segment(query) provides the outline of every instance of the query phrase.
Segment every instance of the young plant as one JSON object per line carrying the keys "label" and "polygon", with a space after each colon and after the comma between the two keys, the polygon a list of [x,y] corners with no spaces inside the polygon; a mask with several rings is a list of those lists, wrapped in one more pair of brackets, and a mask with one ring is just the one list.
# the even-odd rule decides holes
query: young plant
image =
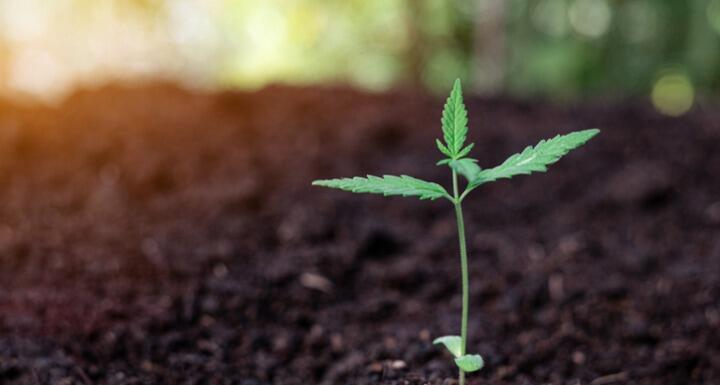
{"label": "young plant", "polygon": [[[460,336],[446,336],[435,339],[433,344],[443,344],[454,357],[454,361],[459,369],[459,384],[464,385],[466,373],[480,370],[484,365],[483,359],[479,354],[467,354],[469,295],[468,260],[462,202],[471,191],[486,183],[523,174],[530,174],[534,172],[545,172],[547,166],[556,162],[571,150],[582,145],[600,132],[596,129],[590,129],[557,136],[548,140],[543,140],[534,146],[528,146],[521,152],[511,156],[498,166],[482,170],[477,164],[477,160],[467,157],[473,147],[472,143],[465,146],[468,119],[463,100],[460,81],[456,80],[450,95],[445,103],[441,121],[444,141],[436,140],[437,147],[446,158],[439,161],[436,165],[448,165],[452,176],[452,194],[439,184],[418,179],[407,175],[395,176],[390,175],[347,178],[314,181],[312,185],[335,188],[356,193],[366,193],[381,194],[385,196],[411,196],[433,200],[443,197],[453,204],[457,223],[462,286],[462,312],[460,330]],[[458,173],[468,181],[463,191],[459,189]]]}

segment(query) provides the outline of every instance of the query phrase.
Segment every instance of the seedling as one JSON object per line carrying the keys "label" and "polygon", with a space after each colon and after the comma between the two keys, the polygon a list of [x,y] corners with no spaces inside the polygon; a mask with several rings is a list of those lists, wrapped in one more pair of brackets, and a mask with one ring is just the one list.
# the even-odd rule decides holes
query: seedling
{"label": "seedling", "polygon": [[[464,105],[460,81],[456,80],[450,95],[445,103],[441,121],[444,141],[436,140],[437,148],[446,157],[436,164],[449,166],[452,176],[452,194],[439,184],[418,179],[407,175],[395,176],[390,175],[347,178],[314,181],[313,185],[335,188],[356,193],[366,193],[381,194],[385,196],[410,196],[432,200],[444,198],[453,203],[457,224],[462,285],[462,310],[460,336],[446,336],[435,339],[433,344],[442,344],[454,357],[454,361],[459,369],[459,384],[464,385],[466,373],[480,370],[484,365],[483,359],[479,354],[467,354],[469,297],[468,261],[462,203],[471,191],[486,183],[523,174],[547,171],[547,166],[556,162],[571,150],[582,145],[600,132],[596,129],[590,129],[557,136],[548,140],[543,140],[534,146],[528,146],[521,152],[511,156],[498,166],[482,170],[477,164],[477,160],[468,156],[474,144],[465,145],[468,128],[467,110]],[[463,191],[459,190],[458,173],[468,181]]]}

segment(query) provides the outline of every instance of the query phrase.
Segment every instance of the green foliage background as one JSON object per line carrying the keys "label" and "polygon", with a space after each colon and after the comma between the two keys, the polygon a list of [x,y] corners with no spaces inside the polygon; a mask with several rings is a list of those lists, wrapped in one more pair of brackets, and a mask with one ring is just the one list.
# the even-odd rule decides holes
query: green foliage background
{"label": "green foliage background", "polygon": [[[649,95],[664,76],[671,75],[657,99],[678,103],[693,99],[696,93],[711,94],[720,92],[720,0],[263,0],[105,0],[100,2],[85,0],[0,0],[0,82],[12,85],[13,59],[24,54],[23,48],[32,47],[29,58],[42,54],[65,74],[95,69],[118,72],[159,68],[171,77],[219,86],[256,87],[272,82],[311,84],[340,81],[379,91],[397,85],[421,86],[444,94],[454,79],[460,76],[468,89],[481,92],[572,98],[593,95]],[[113,46],[113,50],[97,49],[96,59],[86,46],[89,41],[95,47]],[[29,68],[25,61],[17,67]],[[125,50],[136,56],[129,59]]]}
{"label": "green foliage background", "polygon": [[[293,69],[278,70],[276,76],[290,80],[318,80],[345,78],[371,88],[383,88],[393,84],[420,84],[443,93],[458,75],[482,89],[482,55],[495,54],[483,52],[478,31],[483,23],[492,22],[492,7],[505,7],[501,26],[482,39],[494,39],[496,34],[504,34],[501,88],[517,94],[548,94],[558,96],[578,96],[602,93],[636,94],[649,91],[654,81],[666,71],[681,71],[704,92],[717,92],[720,85],[720,0],[351,0],[289,0],[263,2],[225,1],[225,18],[241,22],[235,27],[242,28],[243,15],[248,16],[261,3],[275,3],[294,31],[289,31],[298,58]],[[243,82],[243,78],[228,64],[220,71],[220,77],[227,82]],[[147,0],[139,3],[156,10],[158,3]],[[217,20],[223,24],[233,24],[226,20]]]}

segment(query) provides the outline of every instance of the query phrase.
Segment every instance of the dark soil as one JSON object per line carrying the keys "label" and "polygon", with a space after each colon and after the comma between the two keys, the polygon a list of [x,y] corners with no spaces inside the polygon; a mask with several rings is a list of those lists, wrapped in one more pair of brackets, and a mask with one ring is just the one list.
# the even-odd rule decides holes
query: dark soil
{"label": "dark soil", "polygon": [[[434,166],[439,157],[432,140],[439,136],[441,100],[407,93],[372,95],[345,89],[298,89],[274,87],[255,93],[198,94],[165,85],[112,87],[78,92],[57,108],[0,104],[0,384],[451,384],[457,372],[447,354],[430,343],[435,336],[458,333],[460,306],[459,267],[453,212],[447,202],[356,195],[311,187],[312,179],[373,173],[408,174],[447,183],[447,169]],[[481,166],[490,166],[539,139],[580,128],[601,127],[604,133],[551,168],[550,173],[504,181],[479,189],[466,205],[471,261],[470,349],[485,356],[487,368],[470,376],[470,384],[720,384],[720,113],[701,107],[682,119],[663,118],[641,103],[558,108],[542,103],[470,98],[471,135]]]}

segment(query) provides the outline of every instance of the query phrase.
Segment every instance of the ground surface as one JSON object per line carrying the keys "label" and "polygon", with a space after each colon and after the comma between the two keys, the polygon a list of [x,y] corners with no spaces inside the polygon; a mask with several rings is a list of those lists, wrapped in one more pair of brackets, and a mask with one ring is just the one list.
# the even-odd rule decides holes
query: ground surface
{"label": "ground surface", "polygon": [[[459,269],[452,211],[447,203],[363,196],[310,187],[311,179],[370,173],[403,173],[447,183],[447,170],[435,166],[441,100],[407,94],[369,95],[347,90],[270,88],[258,93],[196,94],[165,86],[132,88],[111,87],[77,93],[58,108],[0,106],[0,384],[450,384],[456,373],[447,355],[429,342],[436,336],[457,333],[460,307]],[[702,108],[683,119],[661,118],[642,105],[600,105],[562,109],[538,103],[470,99],[471,137],[482,166],[490,166],[538,139],[574,129],[602,127],[603,134],[553,167],[550,173],[500,182],[478,190],[466,205],[471,261],[471,349],[484,355],[488,367],[471,377],[471,384],[720,384],[720,114]]]}

